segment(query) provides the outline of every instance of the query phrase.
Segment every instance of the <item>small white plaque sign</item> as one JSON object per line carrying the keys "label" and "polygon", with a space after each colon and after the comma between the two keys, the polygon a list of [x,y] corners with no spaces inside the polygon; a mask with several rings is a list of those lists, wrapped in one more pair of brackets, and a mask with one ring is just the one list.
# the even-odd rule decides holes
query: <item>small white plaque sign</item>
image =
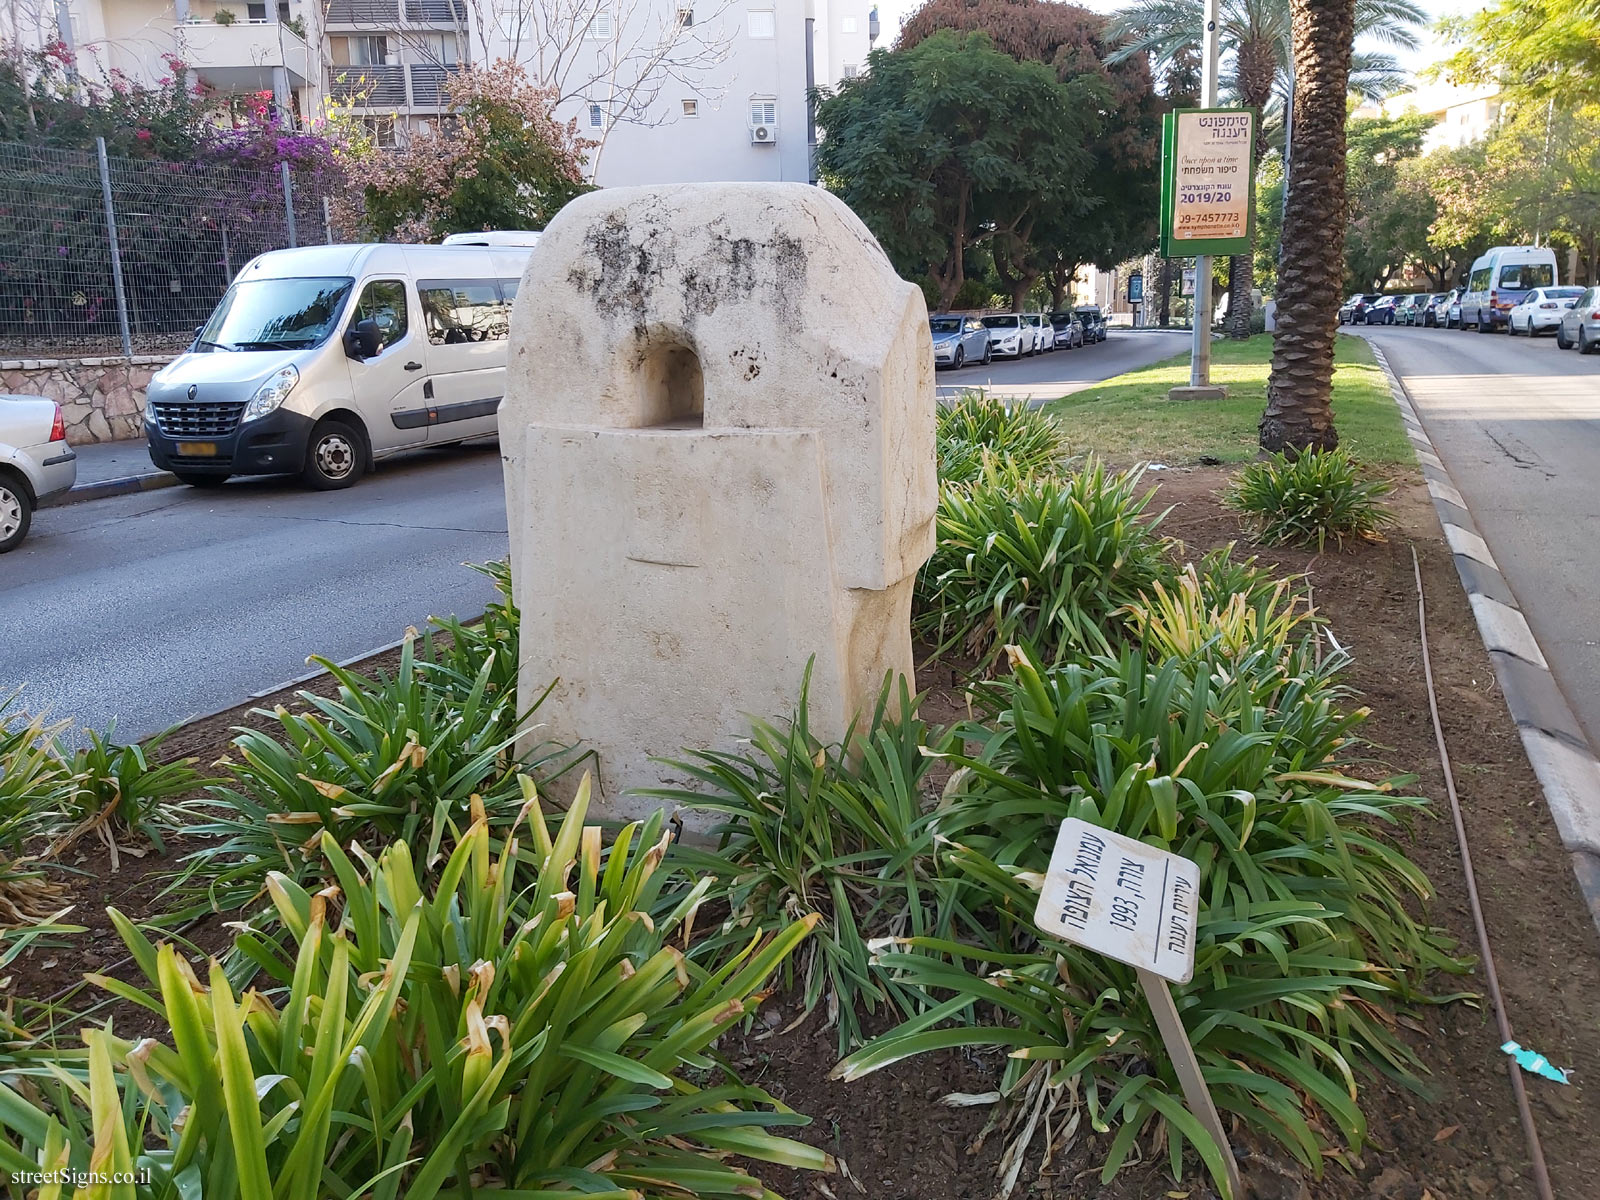
{"label": "small white plaque sign", "polygon": [[1037,926],[1066,940],[1171,981],[1184,984],[1192,977],[1198,906],[1198,867],[1195,862],[1075,818],[1062,822],[1035,915]]}

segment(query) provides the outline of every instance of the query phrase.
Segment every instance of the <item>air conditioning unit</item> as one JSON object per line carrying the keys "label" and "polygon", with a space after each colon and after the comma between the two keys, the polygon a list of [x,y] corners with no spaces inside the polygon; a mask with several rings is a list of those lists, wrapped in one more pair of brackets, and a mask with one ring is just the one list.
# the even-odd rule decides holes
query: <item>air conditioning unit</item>
{"label": "air conditioning unit", "polygon": [[750,129],[751,144],[771,144],[776,142],[776,127],[772,125],[752,125]]}

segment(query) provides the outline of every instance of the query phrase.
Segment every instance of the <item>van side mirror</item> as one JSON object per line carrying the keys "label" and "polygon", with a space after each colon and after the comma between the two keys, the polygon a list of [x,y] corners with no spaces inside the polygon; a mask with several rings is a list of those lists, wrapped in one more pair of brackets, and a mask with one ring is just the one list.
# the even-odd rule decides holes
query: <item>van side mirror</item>
{"label": "van side mirror", "polygon": [[380,350],[380,337],[377,324],[374,319],[369,318],[356,321],[347,331],[345,337],[345,345],[347,356],[357,359],[365,359],[375,357]]}

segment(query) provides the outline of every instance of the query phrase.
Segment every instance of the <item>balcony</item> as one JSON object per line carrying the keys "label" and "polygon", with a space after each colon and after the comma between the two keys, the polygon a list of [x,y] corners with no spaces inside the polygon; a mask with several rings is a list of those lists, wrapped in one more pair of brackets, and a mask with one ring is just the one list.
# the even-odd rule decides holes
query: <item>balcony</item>
{"label": "balcony", "polygon": [[355,109],[391,111],[400,110],[442,110],[445,106],[442,87],[453,68],[430,64],[384,64],[380,65],[337,65],[330,67],[329,95],[335,101]]}
{"label": "balcony", "polygon": [[375,27],[392,28],[398,25],[458,26],[466,23],[467,15],[464,0],[329,0],[325,21],[329,28],[352,27]]}
{"label": "balcony", "polygon": [[316,76],[317,59],[303,38],[281,22],[238,20],[228,26],[201,19],[178,25],[176,31],[184,61],[214,87],[224,92],[272,91],[274,68],[286,69],[291,89],[303,87]]}

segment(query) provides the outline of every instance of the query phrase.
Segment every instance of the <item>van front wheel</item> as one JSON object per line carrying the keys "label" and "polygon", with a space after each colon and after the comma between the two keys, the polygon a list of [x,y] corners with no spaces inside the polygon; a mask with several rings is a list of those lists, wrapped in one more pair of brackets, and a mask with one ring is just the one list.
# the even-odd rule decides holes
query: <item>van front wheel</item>
{"label": "van front wheel", "polygon": [[308,446],[302,476],[307,485],[318,490],[334,490],[350,487],[363,476],[365,465],[364,443],[359,433],[345,422],[330,419],[320,422],[313,430]]}

